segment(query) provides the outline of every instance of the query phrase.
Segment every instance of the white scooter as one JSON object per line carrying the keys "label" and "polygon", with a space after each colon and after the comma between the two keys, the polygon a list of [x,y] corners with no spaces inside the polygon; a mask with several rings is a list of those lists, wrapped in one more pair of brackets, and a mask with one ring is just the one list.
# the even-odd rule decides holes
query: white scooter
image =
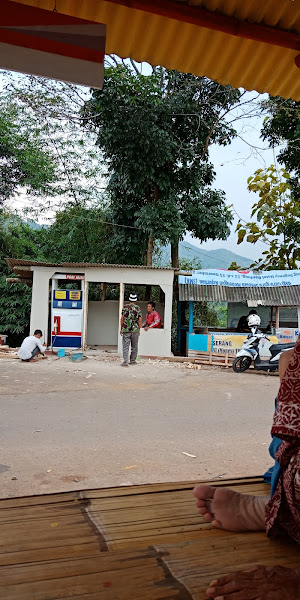
{"label": "white scooter", "polygon": [[267,360],[262,360],[259,353],[259,344],[262,339],[269,340],[268,336],[261,332],[258,328],[261,322],[259,315],[249,315],[248,322],[251,332],[243,343],[243,347],[237,354],[233,362],[233,370],[238,373],[245,372],[250,366],[253,360],[255,369],[266,371],[274,371],[278,370],[279,364],[279,359],[282,353],[294,347],[295,343],[281,344],[274,344],[269,347],[269,351],[272,356]]}

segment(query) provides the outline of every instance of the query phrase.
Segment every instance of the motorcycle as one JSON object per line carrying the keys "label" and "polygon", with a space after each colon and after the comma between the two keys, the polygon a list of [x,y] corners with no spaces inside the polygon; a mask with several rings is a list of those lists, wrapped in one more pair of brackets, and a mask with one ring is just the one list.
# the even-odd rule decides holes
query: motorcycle
{"label": "motorcycle", "polygon": [[233,362],[233,370],[237,373],[245,372],[250,366],[253,360],[254,362],[254,368],[258,370],[267,371],[274,371],[278,370],[279,364],[279,359],[282,353],[295,347],[295,343],[279,344],[272,344],[268,349],[271,355],[269,359],[265,360],[261,359],[259,351],[259,343],[264,339],[270,341],[267,335],[266,335],[259,330],[257,326],[251,327],[251,332],[243,343],[243,347],[237,354]]}

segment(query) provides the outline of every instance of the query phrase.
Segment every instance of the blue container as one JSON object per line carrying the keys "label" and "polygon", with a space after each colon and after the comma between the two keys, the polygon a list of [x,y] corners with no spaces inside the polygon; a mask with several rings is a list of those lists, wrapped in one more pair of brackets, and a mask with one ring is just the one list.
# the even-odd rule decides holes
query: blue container
{"label": "blue container", "polygon": [[58,357],[64,357],[65,355],[65,350],[64,348],[60,348],[57,353]]}
{"label": "blue container", "polygon": [[70,357],[73,362],[75,362],[83,360],[83,352],[75,352],[71,354]]}

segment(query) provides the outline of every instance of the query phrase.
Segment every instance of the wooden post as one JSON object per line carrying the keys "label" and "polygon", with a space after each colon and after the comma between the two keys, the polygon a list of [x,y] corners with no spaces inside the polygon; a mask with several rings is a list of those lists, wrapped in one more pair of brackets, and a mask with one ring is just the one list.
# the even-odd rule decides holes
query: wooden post
{"label": "wooden post", "polygon": [[103,283],[101,284],[102,290],[101,301],[105,301],[106,295],[106,291],[107,283]]}
{"label": "wooden post", "polygon": [[120,322],[123,308],[124,304],[124,297],[125,285],[124,283],[120,283],[119,306],[119,311],[118,330],[118,353],[121,354],[122,352],[122,338],[120,335]]}
{"label": "wooden post", "polygon": [[84,287],[83,300],[83,322],[82,343],[82,347],[83,351],[85,351],[87,346],[87,329],[88,309],[88,283],[85,278],[83,289]]}
{"label": "wooden post", "polygon": [[278,329],[279,327],[279,308],[280,307],[276,306],[276,313],[275,328]]}

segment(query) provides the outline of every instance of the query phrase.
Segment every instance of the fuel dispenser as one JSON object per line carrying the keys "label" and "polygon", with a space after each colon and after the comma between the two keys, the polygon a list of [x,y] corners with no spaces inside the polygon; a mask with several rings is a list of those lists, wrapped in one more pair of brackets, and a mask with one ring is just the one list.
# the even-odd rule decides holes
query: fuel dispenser
{"label": "fuel dispenser", "polygon": [[58,279],[65,278],[72,279],[85,278],[81,276],[75,276],[57,275],[52,281],[51,316],[51,342],[53,348],[79,348],[82,346],[83,320],[83,306],[84,300],[83,293],[83,279],[81,282],[81,290],[58,289]]}

